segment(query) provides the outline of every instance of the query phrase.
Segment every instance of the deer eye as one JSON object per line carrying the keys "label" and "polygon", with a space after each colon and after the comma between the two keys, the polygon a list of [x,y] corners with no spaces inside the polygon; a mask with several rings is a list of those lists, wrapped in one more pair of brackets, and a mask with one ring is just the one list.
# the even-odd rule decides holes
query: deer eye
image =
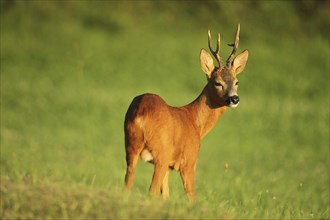
{"label": "deer eye", "polygon": [[215,84],[215,86],[219,87],[223,87],[223,85],[221,83],[217,82],[213,83]]}
{"label": "deer eye", "polygon": [[237,86],[239,84],[238,80],[235,84]]}

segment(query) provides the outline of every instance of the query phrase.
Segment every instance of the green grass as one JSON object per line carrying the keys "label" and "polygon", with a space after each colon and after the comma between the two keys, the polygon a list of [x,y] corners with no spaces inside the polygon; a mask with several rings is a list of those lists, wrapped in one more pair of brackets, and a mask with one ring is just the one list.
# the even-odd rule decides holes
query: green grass
{"label": "green grass", "polygon": [[[166,2],[153,3],[148,1],[128,2],[99,1],[95,2],[71,1],[7,1],[1,0],[1,196],[0,219],[85,219],[89,218],[108,219],[254,219],[329,219],[329,32],[324,30],[329,26],[329,1],[220,1],[200,3]],[[239,77],[241,102],[238,108],[228,110],[210,134],[203,140],[198,162],[196,182],[197,201],[191,205],[187,201],[179,175],[174,172],[170,174],[170,201],[164,202],[160,199],[151,199],[147,195],[153,169],[149,164],[139,162],[132,193],[129,197],[123,190],[125,163],[123,122],[126,111],[134,96],[146,92],[158,93],[170,104],[176,106],[185,105],[197,97],[206,83],[205,77],[200,68],[198,57],[200,49],[207,46],[207,29],[221,32],[221,54],[226,59],[231,49],[224,44],[232,41],[237,23],[241,24],[240,50],[249,49],[250,57],[246,69]]]}

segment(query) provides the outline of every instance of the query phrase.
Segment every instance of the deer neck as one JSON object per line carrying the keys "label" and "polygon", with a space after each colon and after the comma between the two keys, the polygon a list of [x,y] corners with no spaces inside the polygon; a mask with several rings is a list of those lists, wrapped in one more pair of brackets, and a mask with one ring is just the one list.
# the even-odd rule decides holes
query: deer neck
{"label": "deer neck", "polygon": [[225,112],[227,108],[224,104],[219,104],[212,95],[212,93],[211,89],[208,84],[204,87],[204,88],[201,94],[198,96],[196,100],[195,100],[183,108],[187,109],[190,114],[195,125],[199,130],[201,139],[214,127],[216,123],[224,112]]}

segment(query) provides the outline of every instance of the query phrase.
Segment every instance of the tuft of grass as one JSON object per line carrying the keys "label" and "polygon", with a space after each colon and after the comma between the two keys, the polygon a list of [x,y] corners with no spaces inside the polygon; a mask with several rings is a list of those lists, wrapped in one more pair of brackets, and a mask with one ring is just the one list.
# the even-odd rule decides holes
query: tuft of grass
{"label": "tuft of grass", "polygon": [[[290,218],[303,219],[318,219],[327,218],[329,210],[319,210],[317,206],[309,203],[308,208],[309,212],[302,212],[292,207],[295,206],[305,207],[298,198],[293,199],[269,189],[260,190],[253,195],[246,196],[244,190],[251,190],[243,187],[240,191],[229,189],[228,198],[226,195],[220,196],[221,200],[213,198],[219,194],[214,191],[205,191],[205,197],[192,204],[187,204],[184,198],[175,196],[175,200],[163,201],[159,198],[149,198],[136,190],[131,196],[125,192],[122,187],[114,186],[107,188],[95,188],[81,184],[74,183],[66,181],[50,181],[48,178],[44,179],[28,175],[19,181],[15,181],[7,176],[1,176],[1,213],[2,219],[15,219],[19,218],[28,219],[73,219],[84,219],[88,218],[99,219],[147,219],[151,218],[160,219],[198,219],[202,218],[231,219],[241,218],[242,215],[246,218],[271,218],[286,219]],[[305,187],[301,182],[294,190],[296,194],[303,193]],[[233,187],[241,184],[241,179],[236,178],[234,182]],[[282,202],[290,198],[290,203]],[[289,189],[286,193],[291,193]]]}

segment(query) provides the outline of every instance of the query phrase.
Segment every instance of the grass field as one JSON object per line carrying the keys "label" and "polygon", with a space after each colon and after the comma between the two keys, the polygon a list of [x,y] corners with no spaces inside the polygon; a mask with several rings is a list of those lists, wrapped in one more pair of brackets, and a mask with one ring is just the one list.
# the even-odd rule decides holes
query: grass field
{"label": "grass field", "polygon": [[[0,219],[235,219],[329,219],[329,47],[329,1],[227,1],[187,2],[163,1],[155,3],[151,1],[126,2],[108,1],[1,1],[1,196]],[[197,97],[206,83],[205,77],[199,66],[199,50],[207,47],[207,29],[221,32],[221,54],[225,59],[232,49],[224,45],[231,42],[238,23],[242,24],[239,51],[249,48],[250,56],[246,70],[239,76],[240,84],[239,93],[241,102],[238,108],[228,110],[210,134],[203,140],[198,162],[196,184],[197,201],[191,204],[187,201],[179,175],[174,172],[170,174],[170,200],[152,199],[147,196],[153,170],[152,165],[139,162],[131,196],[123,192],[125,165],[123,121],[127,109],[134,96],[147,92],[158,93],[170,104],[176,106],[185,105]]]}

